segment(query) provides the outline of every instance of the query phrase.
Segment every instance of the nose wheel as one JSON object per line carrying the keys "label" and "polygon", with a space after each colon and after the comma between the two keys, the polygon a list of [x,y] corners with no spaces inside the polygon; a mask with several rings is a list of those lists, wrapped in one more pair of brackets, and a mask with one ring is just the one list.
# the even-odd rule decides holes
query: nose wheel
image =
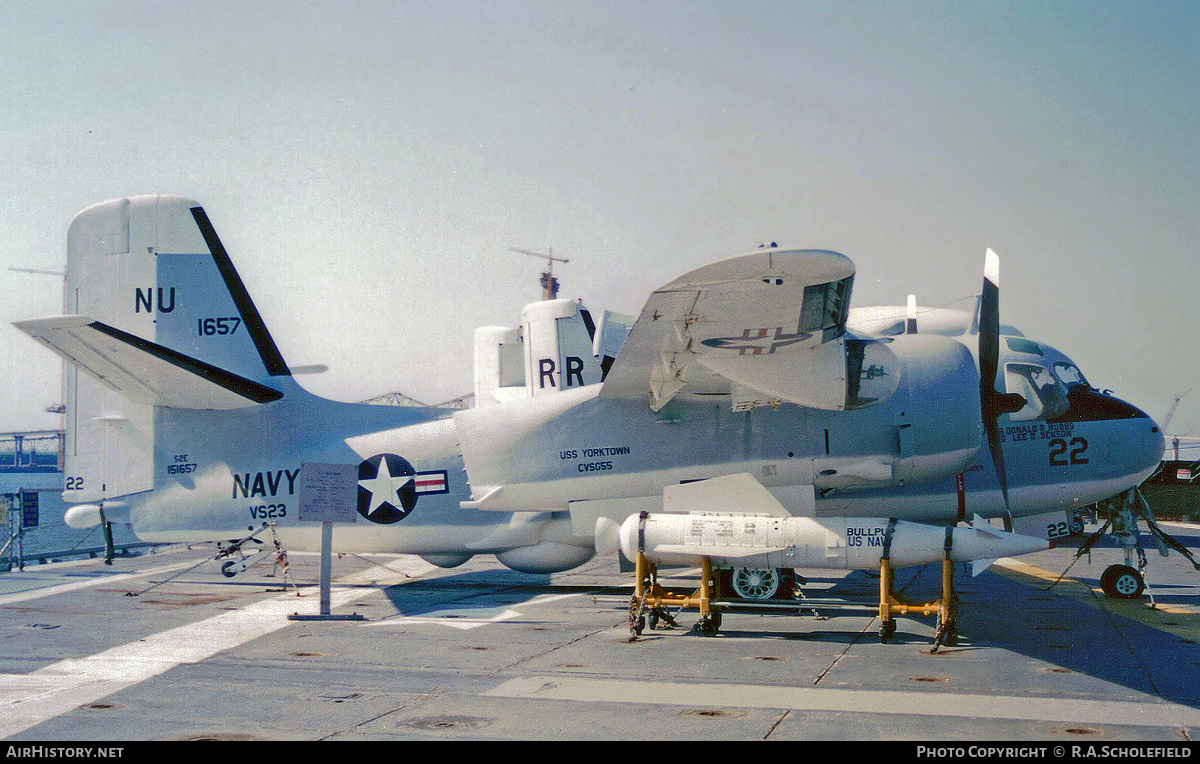
{"label": "nose wheel", "polygon": [[1131,599],[1139,597],[1145,589],[1144,579],[1138,570],[1128,565],[1118,564],[1107,567],[1101,577],[1100,582],[1102,591],[1107,595],[1114,598]]}

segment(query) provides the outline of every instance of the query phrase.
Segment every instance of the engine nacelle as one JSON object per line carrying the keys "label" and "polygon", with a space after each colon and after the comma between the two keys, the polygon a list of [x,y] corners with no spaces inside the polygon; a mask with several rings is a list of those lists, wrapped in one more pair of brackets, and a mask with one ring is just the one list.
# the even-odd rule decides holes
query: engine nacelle
{"label": "engine nacelle", "polygon": [[450,569],[460,566],[473,557],[473,554],[463,554],[444,553],[440,554],[427,554],[419,555],[421,559],[440,568]]}
{"label": "engine nacelle", "polygon": [[595,552],[592,547],[583,547],[552,541],[543,541],[536,544],[507,550],[496,554],[497,559],[506,566],[518,572],[540,574],[546,574],[565,571],[586,563],[594,556]]}
{"label": "engine nacelle", "polygon": [[896,417],[896,459],[893,466],[895,480],[900,483],[924,482],[955,474],[969,467],[984,440],[978,390],[979,378],[974,359],[967,347],[955,339],[931,335],[906,335],[895,339],[891,348],[904,362],[904,382],[899,396],[907,396],[907,401]]}

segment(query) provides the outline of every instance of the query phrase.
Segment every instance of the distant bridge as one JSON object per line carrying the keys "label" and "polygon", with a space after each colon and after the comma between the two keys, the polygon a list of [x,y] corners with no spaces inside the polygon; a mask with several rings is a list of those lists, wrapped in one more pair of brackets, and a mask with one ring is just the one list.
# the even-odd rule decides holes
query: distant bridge
{"label": "distant bridge", "polygon": [[474,405],[474,393],[469,393],[447,401],[435,404],[429,404],[418,400],[397,391],[378,396],[361,402],[366,404],[451,409],[468,409]]}

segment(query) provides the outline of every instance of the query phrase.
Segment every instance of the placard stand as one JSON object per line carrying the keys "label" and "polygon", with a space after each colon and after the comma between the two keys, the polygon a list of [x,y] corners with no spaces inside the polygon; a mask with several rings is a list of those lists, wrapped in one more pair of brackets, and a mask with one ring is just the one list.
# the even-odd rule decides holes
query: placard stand
{"label": "placard stand", "polygon": [[354,522],[357,516],[357,466],[340,464],[302,464],[300,473],[299,520],[319,520],[321,524],[321,544],[319,581],[320,597],[319,614],[290,614],[287,619],[297,621],[361,621],[367,619],[358,613],[346,614],[331,614],[332,541],[333,525],[335,521]]}

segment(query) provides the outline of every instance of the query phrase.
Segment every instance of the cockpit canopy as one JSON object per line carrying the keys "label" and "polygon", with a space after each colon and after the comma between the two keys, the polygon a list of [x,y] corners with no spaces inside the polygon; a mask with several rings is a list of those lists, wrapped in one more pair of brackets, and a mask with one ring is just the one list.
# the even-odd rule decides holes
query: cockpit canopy
{"label": "cockpit canopy", "polygon": [[1070,394],[1073,388],[1092,389],[1077,365],[1061,353],[1046,345],[1021,337],[1005,336],[1002,359],[1006,392],[1018,394],[1025,398],[1026,405],[1009,416],[1014,421],[1053,420],[1066,415],[1070,406]]}

